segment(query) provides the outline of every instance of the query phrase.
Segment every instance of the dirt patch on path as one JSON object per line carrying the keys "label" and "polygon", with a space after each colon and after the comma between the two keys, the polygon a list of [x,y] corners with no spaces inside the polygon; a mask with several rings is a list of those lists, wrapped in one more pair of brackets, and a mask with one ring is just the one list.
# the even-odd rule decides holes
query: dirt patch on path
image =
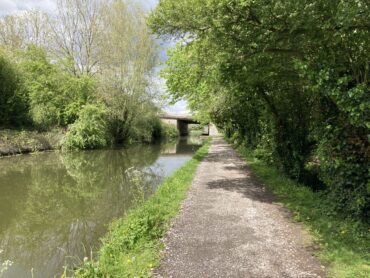
{"label": "dirt patch on path", "polygon": [[187,198],[183,203],[182,210],[164,240],[166,248],[160,267],[155,271],[155,277],[254,277],[258,278],[269,277],[325,277],[324,268],[315,257],[311,254],[307,245],[309,238],[300,225],[292,222],[290,214],[281,205],[274,203],[274,196],[267,191],[251,177],[251,172],[230,146],[222,138],[215,138],[212,143],[209,154],[201,163]]}

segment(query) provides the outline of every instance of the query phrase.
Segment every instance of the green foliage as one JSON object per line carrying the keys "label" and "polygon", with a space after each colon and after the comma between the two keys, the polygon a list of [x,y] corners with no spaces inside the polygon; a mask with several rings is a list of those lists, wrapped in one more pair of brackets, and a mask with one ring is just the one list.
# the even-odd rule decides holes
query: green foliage
{"label": "green foliage", "polygon": [[157,92],[152,83],[157,51],[156,44],[145,21],[145,13],[140,4],[122,0],[106,2],[102,1],[62,0],[57,3],[58,8],[56,14],[51,17],[40,11],[35,10],[19,15],[10,15],[0,19],[0,40],[1,48],[8,49],[6,53],[1,49],[0,72],[1,89],[0,104],[0,126],[13,127],[23,126],[41,131],[47,131],[53,128],[66,128],[76,121],[81,110],[85,105],[98,103],[106,108],[106,117],[107,125],[113,141],[117,144],[135,142],[150,142],[154,139],[157,126],[159,109],[156,104]]}
{"label": "green foliage", "polygon": [[36,126],[42,129],[46,129],[55,126],[67,126],[75,121],[82,106],[94,99],[93,93],[94,87],[94,83],[92,79],[86,76],[76,77],[62,70],[60,66],[52,63],[48,60],[46,52],[42,49],[31,45],[26,52],[22,55],[20,64],[25,76],[25,84],[29,95],[32,120]]}
{"label": "green foliage", "polygon": [[365,148],[363,139],[366,135],[360,133],[350,125],[337,124],[337,122],[331,122],[321,133],[322,138],[319,143],[316,153],[320,162],[319,175],[328,187],[328,195],[332,201],[332,210],[346,211],[356,217],[364,216],[368,220],[370,216],[370,192],[368,187],[368,183],[370,179],[369,159],[363,155]]}
{"label": "green foliage", "polygon": [[0,131],[0,155],[10,155],[40,151],[55,149],[59,148],[61,139],[63,136],[63,131],[57,129],[46,132],[40,133],[36,131],[24,130],[14,130],[4,129]]}
{"label": "green foliage", "polygon": [[170,221],[179,211],[181,202],[185,197],[198,165],[208,152],[208,143],[194,155],[193,159],[188,162],[170,177],[166,179],[151,198],[141,206],[133,210],[125,217],[116,221],[111,227],[109,232],[103,240],[103,245],[100,250],[100,256],[98,262],[89,261],[84,264],[84,266],[76,271],[76,276],[85,278],[90,277],[150,277],[152,269],[158,265],[160,259],[159,252],[163,247],[160,240],[168,229]]}
{"label": "green foliage", "polygon": [[5,51],[0,48],[0,118],[0,127],[9,127],[13,126],[18,127],[27,124],[29,120],[28,117],[28,109],[29,109],[27,93],[24,87],[23,80],[18,68],[13,64],[9,54]]}
{"label": "green foliage", "polygon": [[83,107],[79,114],[79,118],[75,123],[70,126],[68,132],[67,132],[63,142],[63,147],[67,149],[92,149],[99,148],[103,147],[107,145],[107,130],[105,116],[105,111],[102,107],[90,104]]}
{"label": "green foliage", "polygon": [[[113,83],[104,84],[102,95],[103,102],[107,108],[107,118],[109,131],[117,144],[136,142],[152,142],[154,138],[155,130],[158,125],[159,120],[157,115],[158,109],[153,103],[151,97],[145,91],[145,87],[133,88],[134,91],[127,90],[120,85],[114,84],[119,81],[109,81]],[[139,86],[145,85],[144,83]]]}
{"label": "green foliage", "polygon": [[355,277],[367,277],[370,270],[370,257],[368,251],[370,244],[370,235],[367,225],[354,219],[348,219],[342,214],[333,211],[332,207],[338,205],[338,200],[329,198],[320,192],[314,192],[310,189],[302,186],[284,175],[274,167],[269,166],[261,160],[255,158],[245,145],[240,145],[237,150],[246,160],[248,164],[265,185],[277,195],[280,201],[294,213],[295,220],[305,223],[309,228],[314,237],[314,244],[318,247],[318,256],[330,264],[329,277],[346,277],[350,278]]}
{"label": "green foliage", "polygon": [[160,123],[160,134],[159,138],[168,139],[175,139],[179,137],[179,132],[177,128],[173,125],[172,125],[165,123],[161,122],[163,123]]}
{"label": "green foliage", "polygon": [[[103,80],[85,75],[76,76],[70,73],[65,65],[66,61],[51,62],[47,52],[43,49],[30,44],[26,50],[18,51],[13,56],[1,54],[0,60],[3,83],[1,105],[5,108],[0,111],[2,116],[0,126],[13,127],[25,125],[29,128],[35,128],[40,131],[47,131],[53,128],[65,128],[70,127],[70,131],[64,144],[66,148],[88,148],[104,146],[108,143],[97,138],[95,143],[88,142],[93,133],[82,135],[80,130],[86,130],[87,121],[73,125],[83,111],[84,107],[98,102],[98,106],[105,106],[105,120],[104,129],[100,132],[105,133],[106,125],[113,140],[117,143],[144,142],[152,142],[155,138],[159,128],[158,109],[153,103],[145,87],[149,84],[143,81],[132,91],[128,90],[129,85],[121,84],[119,88],[114,85],[114,81],[108,86]],[[101,134],[97,134],[98,138],[103,138]]]}
{"label": "green foliage", "polygon": [[162,72],[174,100],[185,98],[191,108],[203,116],[208,114],[216,125],[236,141],[246,143],[262,159],[277,166],[291,177],[317,190],[324,189],[327,196],[332,197],[335,210],[344,212],[351,217],[370,219],[370,193],[367,187],[369,176],[370,90],[369,65],[370,43],[368,11],[370,7],[368,1],[327,1],[323,0],[312,2],[306,0],[290,1],[191,0],[187,1],[162,0],[149,17],[148,22],[152,29],[160,35],[184,38],[170,51],[166,69]]}
{"label": "green foliage", "polygon": [[154,125],[153,124],[152,135],[152,140],[170,140],[175,139],[179,137],[179,133],[178,129],[174,126],[163,122],[159,119],[156,119],[156,121]]}
{"label": "green foliage", "polygon": [[131,126],[128,127],[128,135],[129,141],[134,142],[139,142],[150,143],[156,140],[161,138],[161,130],[162,128],[160,120],[156,114],[156,109],[149,103],[147,103],[147,109],[142,110],[140,116],[136,116],[132,121]]}

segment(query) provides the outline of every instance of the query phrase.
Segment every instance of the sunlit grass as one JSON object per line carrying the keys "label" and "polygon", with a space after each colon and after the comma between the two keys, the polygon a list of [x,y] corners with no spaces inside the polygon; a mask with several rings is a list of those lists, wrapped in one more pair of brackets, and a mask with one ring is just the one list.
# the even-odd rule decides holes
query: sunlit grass
{"label": "sunlit grass", "polygon": [[370,232],[369,227],[357,220],[346,218],[338,213],[335,213],[329,208],[330,204],[323,193],[318,192],[314,192],[309,188],[295,182],[286,177],[276,169],[257,159],[252,156],[251,152],[241,146],[238,151],[246,161],[258,178],[271,190],[272,190],[281,202],[294,213],[294,219],[304,223],[306,227],[310,230],[319,248],[317,255],[319,258],[329,265],[328,277],[370,278]]}
{"label": "sunlit grass", "polygon": [[205,157],[208,152],[208,142],[200,148],[190,161],[174,173],[171,177],[167,178],[154,195],[146,202],[141,206],[133,210],[125,217],[116,221],[111,225],[110,230],[103,240],[103,243],[99,253],[99,257],[97,261],[87,261],[82,268],[76,271],[76,277],[149,277],[153,269],[159,264],[160,258],[160,251],[164,248],[161,239],[168,229],[171,220],[178,214],[182,200],[185,198],[187,190],[190,186],[199,163]]}

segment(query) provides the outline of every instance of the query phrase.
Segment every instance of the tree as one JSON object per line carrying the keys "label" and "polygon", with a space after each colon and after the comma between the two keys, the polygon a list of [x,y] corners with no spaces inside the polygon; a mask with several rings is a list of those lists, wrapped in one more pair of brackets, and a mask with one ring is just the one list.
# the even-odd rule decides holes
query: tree
{"label": "tree", "polygon": [[175,98],[185,97],[195,109],[208,112],[220,127],[247,143],[258,151],[262,148],[267,159],[276,163],[290,176],[303,182],[312,181],[311,175],[316,173],[307,165],[317,165],[320,181],[325,183],[328,195],[332,195],[338,209],[357,215],[369,215],[370,199],[366,183],[369,178],[369,141],[370,113],[369,70],[370,42],[369,4],[366,0],[352,1],[274,1],[260,0],[256,1],[192,0],[182,1],[162,0],[150,16],[148,22],[154,31],[163,36],[171,35],[182,39],[179,46],[171,53],[167,69],[164,73],[169,88]]}
{"label": "tree", "polygon": [[22,53],[19,59],[19,66],[23,73],[25,86],[29,98],[30,114],[34,125],[43,130],[56,126],[63,127],[73,123],[78,117],[79,112],[84,105],[88,103],[94,102],[95,96],[94,92],[95,88],[95,84],[91,77],[85,76],[76,77],[67,72],[63,71],[63,67],[50,61],[45,50],[32,45],[30,45],[26,51]]}
{"label": "tree", "polygon": [[18,127],[24,125],[28,123],[28,111],[29,107],[28,104],[28,100],[25,88],[21,77],[18,68],[14,66],[11,62],[10,55],[5,51],[0,48],[0,119],[0,127],[9,127],[14,126]]}
{"label": "tree", "polygon": [[[108,120],[110,124],[110,129],[117,142],[122,142],[132,138],[137,138],[140,134],[144,134],[151,130],[151,123],[146,119],[156,117],[157,110],[153,102],[155,96],[149,93],[148,87],[150,86],[152,71],[156,61],[156,50],[154,41],[151,37],[145,22],[144,13],[140,6],[120,0],[115,0],[110,6],[106,6],[104,12],[105,30],[102,49],[110,49],[102,52],[101,75],[99,75],[101,82],[101,95],[108,109]],[[150,136],[144,136],[148,139]]]}
{"label": "tree", "polygon": [[21,14],[9,15],[4,17],[0,19],[0,43],[7,46],[12,49],[26,49],[28,44],[32,44],[41,47],[45,47],[49,44],[50,40],[50,31],[48,27],[49,23],[49,18],[47,14],[37,10],[31,10],[25,12]]}
{"label": "tree", "polygon": [[106,111],[104,120],[114,140],[119,143],[129,141],[151,141],[159,126],[157,116],[158,109],[156,104],[157,94],[152,90],[153,78],[153,71],[156,61],[156,45],[145,22],[145,14],[140,5],[124,0],[92,0],[57,0],[57,14],[47,15],[38,11],[32,11],[6,17],[0,20],[0,41],[13,55],[11,62],[18,65],[24,84],[30,116],[33,126],[41,130],[45,130],[55,127],[66,128],[79,119],[81,109],[87,105],[96,105]]}
{"label": "tree", "polygon": [[95,0],[91,1],[85,0],[58,0],[57,5],[57,13],[55,17],[51,18],[50,23],[54,43],[53,48],[54,52],[59,59],[66,59],[72,61],[71,72],[77,76],[84,74],[89,75],[93,75],[99,71],[100,51],[103,51],[100,47],[102,42],[101,38],[104,31],[104,26],[102,18],[102,12],[105,1]]}

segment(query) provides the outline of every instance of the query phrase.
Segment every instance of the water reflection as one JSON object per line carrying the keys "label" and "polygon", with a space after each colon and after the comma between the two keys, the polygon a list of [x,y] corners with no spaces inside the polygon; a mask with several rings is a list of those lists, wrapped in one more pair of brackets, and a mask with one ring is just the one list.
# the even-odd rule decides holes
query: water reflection
{"label": "water reflection", "polygon": [[[63,271],[63,266],[76,264],[92,250],[96,250],[101,236],[105,234],[107,225],[115,218],[122,216],[138,199],[149,196],[161,181],[190,158],[192,153],[200,146],[200,142],[192,142],[187,139],[176,143],[134,146],[126,149],[103,150],[62,154],[54,152],[0,159],[0,251],[0,276],[9,277],[31,277],[31,269],[36,277],[51,277]],[[7,260],[13,261],[13,265],[2,274],[2,263]]]}

